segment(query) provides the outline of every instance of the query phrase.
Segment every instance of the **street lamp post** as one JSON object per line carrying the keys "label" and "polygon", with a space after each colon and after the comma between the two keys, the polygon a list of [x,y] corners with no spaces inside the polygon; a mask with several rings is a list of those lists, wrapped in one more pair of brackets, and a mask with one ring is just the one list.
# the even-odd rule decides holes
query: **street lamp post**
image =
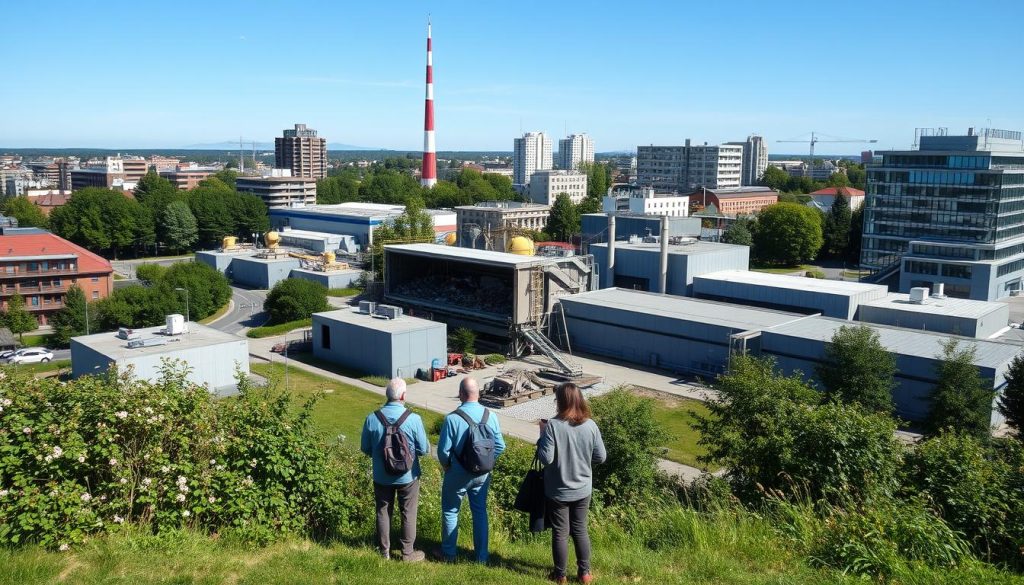
{"label": "street lamp post", "polygon": [[188,331],[188,322],[190,321],[189,306],[189,293],[188,289],[180,287],[176,287],[175,290],[177,291],[181,291],[185,292],[186,302],[186,331]]}
{"label": "street lamp post", "polygon": [[84,303],[85,321],[85,330],[86,336],[90,334],[89,326],[88,303],[88,299],[86,299]]}
{"label": "street lamp post", "polygon": [[288,364],[288,351],[289,347],[288,336],[289,332],[285,332],[285,344],[283,353],[284,355],[284,370],[285,392],[289,391]]}

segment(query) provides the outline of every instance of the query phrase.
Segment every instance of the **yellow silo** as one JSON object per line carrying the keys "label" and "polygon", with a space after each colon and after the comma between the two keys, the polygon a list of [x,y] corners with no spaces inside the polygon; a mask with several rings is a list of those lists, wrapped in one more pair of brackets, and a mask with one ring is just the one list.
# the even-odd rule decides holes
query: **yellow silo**
{"label": "yellow silo", "polygon": [[528,256],[534,256],[534,242],[529,238],[522,236],[516,236],[510,242],[508,248],[508,252],[514,254]]}
{"label": "yellow silo", "polygon": [[237,248],[237,237],[233,236],[225,236],[222,241],[222,249],[227,250],[231,250]]}
{"label": "yellow silo", "polygon": [[450,232],[445,236],[444,240],[446,245],[450,246],[454,246],[457,241],[457,236],[455,232]]}
{"label": "yellow silo", "polygon": [[265,234],[264,240],[267,247],[272,250],[277,248],[279,244],[281,238],[279,233],[275,231],[270,231]]}

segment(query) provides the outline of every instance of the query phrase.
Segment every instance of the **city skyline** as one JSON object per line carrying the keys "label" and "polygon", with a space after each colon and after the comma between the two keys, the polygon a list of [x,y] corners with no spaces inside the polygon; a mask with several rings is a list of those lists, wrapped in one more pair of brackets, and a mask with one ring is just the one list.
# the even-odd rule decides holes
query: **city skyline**
{"label": "city skyline", "polygon": [[[1020,53],[1010,36],[989,35],[979,44],[974,37],[993,12],[1010,22],[1024,15],[1024,6],[991,1],[983,7],[925,3],[788,6],[786,11],[745,1],[723,8],[638,2],[626,14],[572,4],[553,6],[529,2],[483,10],[471,3],[429,7],[434,29],[437,150],[509,150],[512,139],[532,130],[556,137],[588,132],[599,152],[634,150],[641,144],[724,143],[755,133],[765,136],[770,153],[802,153],[802,146],[775,141],[805,137],[813,130],[834,136],[877,139],[875,150],[908,148],[915,127],[945,126],[958,133],[969,127],[1024,128],[1024,116],[1016,102],[1024,81],[1006,74],[1001,56]],[[330,142],[416,152],[422,148],[423,36],[428,7],[411,3],[385,7],[314,3],[291,12],[291,20],[259,3],[179,4],[173,12],[113,2],[104,11],[71,2],[54,2],[41,44],[29,4],[8,6],[9,21],[24,23],[0,40],[0,48],[8,58],[7,79],[21,79],[0,95],[0,148],[172,148],[244,138],[264,142],[296,123],[308,123]],[[855,154],[866,144],[820,144],[821,154]],[[1001,82],[981,87],[956,81],[967,70],[972,80],[997,79]],[[45,83],[32,83],[43,71],[62,72]],[[569,45],[580,53],[574,58],[561,53]],[[303,43],[288,42],[289,35],[303,36]],[[117,21],[104,17],[111,10],[119,14]]]}

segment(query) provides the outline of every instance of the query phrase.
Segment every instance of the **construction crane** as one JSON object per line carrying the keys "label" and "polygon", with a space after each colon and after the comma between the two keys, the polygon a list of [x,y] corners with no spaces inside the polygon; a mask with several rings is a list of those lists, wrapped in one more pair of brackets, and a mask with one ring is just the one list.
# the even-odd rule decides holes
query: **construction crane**
{"label": "construction crane", "polygon": [[777,140],[778,143],[809,143],[810,146],[809,151],[810,159],[804,169],[804,175],[808,176],[813,165],[815,146],[818,142],[829,143],[877,143],[877,139],[845,139],[833,137],[829,139],[819,139],[816,132],[811,132],[810,140]]}

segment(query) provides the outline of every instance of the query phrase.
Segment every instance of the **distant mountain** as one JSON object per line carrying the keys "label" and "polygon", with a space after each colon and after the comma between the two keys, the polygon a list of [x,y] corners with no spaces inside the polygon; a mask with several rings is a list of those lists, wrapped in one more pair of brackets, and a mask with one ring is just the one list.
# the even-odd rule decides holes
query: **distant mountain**
{"label": "distant mountain", "polygon": [[[183,149],[198,150],[233,150],[237,151],[239,146],[238,142],[224,141],[225,142],[193,144],[182,147]],[[388,150],[386,149],[372,148],[338,143],[328,143],[328,151],[347,150]],[[264,142],[256,141],[256,150],[274,150],[274,142]],[[253,147],[252,141],[243,142],[244,149],[249,152]]]}

